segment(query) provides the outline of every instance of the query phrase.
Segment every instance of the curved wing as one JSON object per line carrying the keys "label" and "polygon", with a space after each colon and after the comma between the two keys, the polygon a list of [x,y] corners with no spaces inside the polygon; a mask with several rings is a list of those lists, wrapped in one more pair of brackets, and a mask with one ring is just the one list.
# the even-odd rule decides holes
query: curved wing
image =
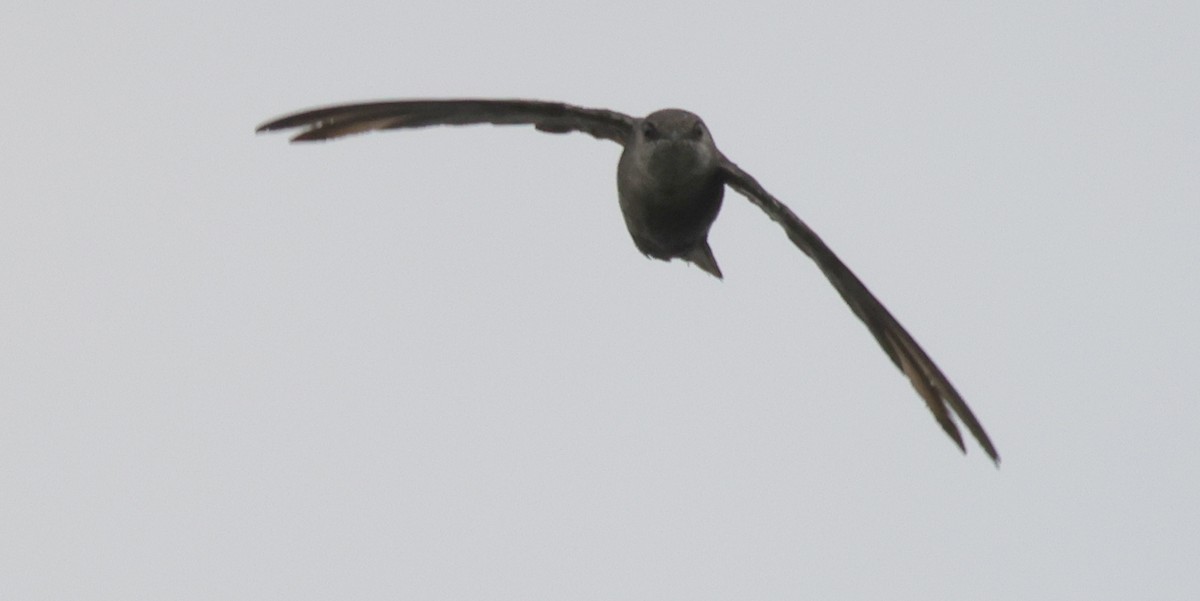
{"label": "curved wing", "polygon": [[438,125],[466,125],[487,123],[499,125],[533,125],[539,130],[550,133],[585,132],[597,138],[611,140],[624,145],[631,138],[636,120],[630,116],[610,110],[586,108],[562,103],[527,100],[446,99],[442,100],[404,100],[340,105],[314,109],[281,117],[259,126],[256,131],[261,132],[295,128],[304,128],[292,141],[325,140],[367,131],[424,127]]}
{"label": "curved wing", "polygon": [[890,359],[909,379],[947,435],[965,452],[962,436],[950,416],[951,411],[964,424],[987,454],[998,466],[1000,457],[981,424],[946,377],[917,343],[881,303],[817,235],[787,207],[769,193],[750,175],[722,156],[721,170],[727,184],[766,212],[771,218],[782,226],[793,243],[816,263],[852,310],[866,325]]}

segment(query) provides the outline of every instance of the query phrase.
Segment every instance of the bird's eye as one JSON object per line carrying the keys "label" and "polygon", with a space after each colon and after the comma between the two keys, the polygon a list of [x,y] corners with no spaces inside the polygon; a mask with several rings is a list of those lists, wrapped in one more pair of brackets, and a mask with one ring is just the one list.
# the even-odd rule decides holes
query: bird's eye
{"label": "bird's eye", "polygon": [[651,122],[646,121],[642,123],[642,132],[643,136],[647,139],[653,140],[658,138],[659,134],[657,129]]}
{"label": "bird's eye", "polygon": [[702,123],[698,122],[693,124],[692,133],[692,137],[698,139],[703,138],[704,132],[704,127]]}

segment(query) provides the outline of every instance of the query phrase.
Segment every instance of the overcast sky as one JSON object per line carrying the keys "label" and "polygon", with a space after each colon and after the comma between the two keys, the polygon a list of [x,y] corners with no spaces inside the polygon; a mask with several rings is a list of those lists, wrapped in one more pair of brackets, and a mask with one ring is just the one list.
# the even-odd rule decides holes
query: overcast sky
{"label": "overcast sky", "polygon": [[[1200,11],[1194,3],[1129,3],[1113,8],[922,3],[797,7],[790,3],[693,4],[372,2],[14,2],[0,18],[0,108],[5,116],[0,166],[0,599],[63,600],[998,599],[1200,599],[1200,407],[1196,391],[1200,361]],[[671,106],[702,114],[722,150],[807,221],[903,322],[962,391],[1004,458],[998,470],[971,440],[963,457],[813,264],[755,207],[731,192],[709,239],[727,279],[639,255],[623,226],[615,191],[616,144],[513,127],[432,128],[296,146],[252,131],[268,117],[323,104],[393,97],[538,97],[641,114]]]}

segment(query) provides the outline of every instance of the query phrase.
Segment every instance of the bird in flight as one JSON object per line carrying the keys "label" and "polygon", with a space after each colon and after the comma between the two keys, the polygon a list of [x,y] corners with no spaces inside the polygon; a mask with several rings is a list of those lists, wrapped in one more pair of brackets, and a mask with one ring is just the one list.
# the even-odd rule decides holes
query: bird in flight
{"label": "bird in flight", "polygon": [[635,246],[646,256],[666,261],[682,258],[718,278],[723,277],[706,237],[718,214],[726,185],[744,196],[780,224],[792,242],[818,266],[857,317],[864,323],[886,354],[907,377],[946,434],[965,452],[964,442],[952,415],[961,421],[997,466],[999,455],[977,418],[944,374],[885,307],[808,226],[753,178],[718,150],[705,123],[695,114],[679,109],[663,109],[640,118],[614,111],[546,101],[485,99],[421,99],[337,105],[309,110],[277,118],[258,127],[257,132],[302,128],[292,141],[321,141],[369,131],[448,125],[532,125],[539,131],[551,133],[581,132],[624,146],[617,168],[618,201]]}

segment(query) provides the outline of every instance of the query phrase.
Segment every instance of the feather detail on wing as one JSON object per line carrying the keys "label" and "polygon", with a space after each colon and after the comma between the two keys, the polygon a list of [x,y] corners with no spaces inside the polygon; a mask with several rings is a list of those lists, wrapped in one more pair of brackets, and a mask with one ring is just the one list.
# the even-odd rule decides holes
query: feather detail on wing
{"label": "feather detail on wing", "polygon": [[309,110],[281,117],[259,126],[256,131],[261,132],[295,128],[305,128],[292,141],[325,140],[368,131],[447,125],[467,125],[488,123],[498,125],[533,125],[539,130],[550,133],[564,133],[577,131],[625,145],[632,136],[635,119],[619,112],[581,107],[562,103],[526,100],[448,99],[444,100],[404,100],[340,105]]}
{"label": "feather detail on wing", "polygon": [[750,175],[729,160],[723,158],[721,168],[727,184],[759,207],[782,226],[793,243],[816,263],[852,310],[865,324],[889,358],[908,378],[946,434],[965,452],[963,440],[951,416],[951,412],[962,422],[993,461],[999,465],[998,453],[980,423],[952,384],[917,343],[882,304],[816,234],[786,206],[770,194]]}

